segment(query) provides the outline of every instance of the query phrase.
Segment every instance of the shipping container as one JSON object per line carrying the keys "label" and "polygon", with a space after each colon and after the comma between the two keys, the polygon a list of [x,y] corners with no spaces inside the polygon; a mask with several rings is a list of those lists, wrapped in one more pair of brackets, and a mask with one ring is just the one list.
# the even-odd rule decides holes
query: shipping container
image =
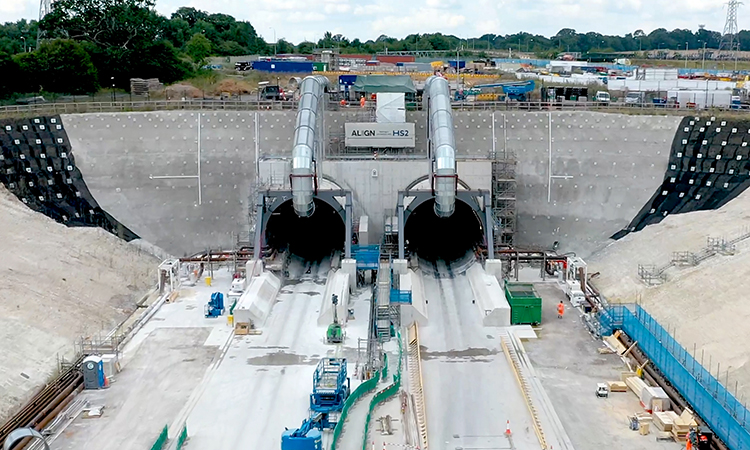
{"label": "shipping container", "polygon": [[507,282],[505,285],[505,292],[506,298],[511,308],[511,324],[515,325],[520,324],[525,324],[536,325],[541,323],[542,313],[542,301],[531,283],[519,283]]}
{"label": "shipping container", "polygon": [[313,62],[305,61],[290,61],[268,60],[263,61],[253,61],[252,66],[253,70],[282,73],[309,73],[314,71]]}
{"label": "shipping container", "polygon": [[416,57],[408,55],[400,56],[402,55],[377,55],[376,58],[379,61],[383,63],[397,64],[400,63],[414,62]]}
{"label": "shipping container", "polygon": [[328,63],[320,62],[312,62],[313,67],[313,71],[318,72],[322,72],[327,71]]}

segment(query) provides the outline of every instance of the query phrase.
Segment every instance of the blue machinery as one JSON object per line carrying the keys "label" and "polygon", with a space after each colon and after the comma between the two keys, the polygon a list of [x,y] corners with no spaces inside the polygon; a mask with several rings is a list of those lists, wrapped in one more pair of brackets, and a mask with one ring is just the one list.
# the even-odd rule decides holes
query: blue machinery
{"label": "blue machinery", "polygon": [[211,299],[206,305],[204,309],[205,317],[208,318],[213,318],[221,316],[225,310],[224,305],[223,293],[219,292],[216,292],[211,295]]}
{"label": "blue machinery", "polygon": [[310,396],[310,417],[304,420],[301,426],[295,430],[286,430],[282,433],[281,450],[321,450],[321,433],[323,429],[335,427],[338,420],[338,414],[342,411],[344,404],[350,393],[350,380],[347,376],[347,363],[345,358],[322,358],[319,363],[313,376],[313,391]]}

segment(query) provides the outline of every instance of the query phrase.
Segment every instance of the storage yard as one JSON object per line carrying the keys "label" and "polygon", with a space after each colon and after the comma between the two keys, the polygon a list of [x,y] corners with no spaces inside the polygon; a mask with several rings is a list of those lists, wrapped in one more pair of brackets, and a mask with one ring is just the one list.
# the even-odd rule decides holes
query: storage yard
{"label": "storage yard", "polygon": [[[749,382],[742,345],[742,278],[746,250],[750,124],[733,116],[634,115],[558,109],[571,90],[548,91],[545,105],[526,111],[472,110],[468,96],[439,75],[423,78],[344,74],[337,84],[318,74],[298,80],[293,99],[266,83],[269,104],[285,104],[284,109],[94,113],[7,119],[1,125],[0,229],[14,246],[0,267],[10,275],[0,291],[19,302],[5,302],[7,368],[0,372],[1,411],[10,419],[0,432],[9,449],[36,448],[17,434],[31,428],[54,449],[106,448],[116,441],[122,449],[237,449],[326,450],[363,448],[560,450],[613,448],[739,450],[750,444],[742,399]],[[489,86],[523,104],[535,84],[523,82]],[[706,319],[729,326],[705,333]],[[58,371],[64,374],[22,407]]]}

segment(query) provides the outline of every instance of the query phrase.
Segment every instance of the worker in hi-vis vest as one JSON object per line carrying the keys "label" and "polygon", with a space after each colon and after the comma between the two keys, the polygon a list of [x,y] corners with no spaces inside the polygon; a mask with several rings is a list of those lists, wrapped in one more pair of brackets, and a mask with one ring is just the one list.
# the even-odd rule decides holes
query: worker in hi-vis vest
{"label": "worker in hi-vis vest", "polygon": [[560,301],[558,305],[557,306],[558,318],[563,318],[564,312],[564,306],[563,301]]}
{"label": "worker in hi-vis vest", "polygon": [[360,105],[363,109],[365,107],[366,101],[364,94],[360,99]]}

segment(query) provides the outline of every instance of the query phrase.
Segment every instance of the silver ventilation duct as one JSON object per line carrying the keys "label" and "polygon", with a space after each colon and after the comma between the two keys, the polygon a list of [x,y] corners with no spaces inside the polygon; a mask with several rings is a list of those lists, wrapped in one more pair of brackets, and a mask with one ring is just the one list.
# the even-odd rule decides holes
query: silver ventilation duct
{"label": "silver ventilation duct", "polygon": [[427,79],[423,95],[428,111],[429,139],[433,150],[434,166],[435,212],[438,217],[448,217],[452,215],[455,209],[455,195],[457,187],[457,177],[455,153],[455,140],[451,106],[450,89],[447,79],[440,77],[433,76]]}
{"label": "silver ventilation duct", "polygon": [[329,85],[329,80],[322,76],[307,76],[300,84],[300,94],[294,140],[291,179],[294,210],[299,217],[310,217],[314,212],[314,202],[313,202],[315,175],[313,164],[316,137],[318,119],[322,117],[325,99],[324,95],[326,89]]}

